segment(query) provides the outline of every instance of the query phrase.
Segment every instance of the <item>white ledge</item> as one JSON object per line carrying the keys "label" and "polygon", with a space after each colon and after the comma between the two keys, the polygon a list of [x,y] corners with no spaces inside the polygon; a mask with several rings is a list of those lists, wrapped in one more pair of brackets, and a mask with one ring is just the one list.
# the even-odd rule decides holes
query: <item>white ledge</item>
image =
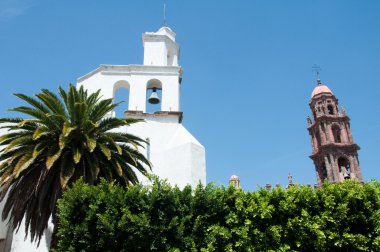
{"label": "white ledge", "polygon": [[103,64],[94,70],[83,76],[78,78],[77,81],[79,83],[100,72],[101,74],[110,75],[138,75],[142,74],[147,75],[145,74],[152,75],[175,75],[182,76],[183,71],[180,66],[164,66],[142,65],[111,65]]}

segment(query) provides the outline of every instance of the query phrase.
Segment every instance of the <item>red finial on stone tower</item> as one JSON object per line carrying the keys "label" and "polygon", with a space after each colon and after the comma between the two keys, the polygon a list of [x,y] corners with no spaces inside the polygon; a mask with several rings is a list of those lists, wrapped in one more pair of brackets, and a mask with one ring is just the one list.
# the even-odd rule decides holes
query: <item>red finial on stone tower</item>
{"label": "red finial on stone tower", "polygon": [[268,182],[266,185],[266,190],[270,191],[271,190],[271,186]]}
{"label": "red finial on stone tower", "polygon": [[288,184],[287,188],[288,188],[294,185],[293,182],[293,178],[291,174],[289,172],[288,179]]}
{"label": "red finial on stone tower", "polygon": [[291,174],[289,172],[288,179],[288,183],[289,185],[293,185],[293,179]]}

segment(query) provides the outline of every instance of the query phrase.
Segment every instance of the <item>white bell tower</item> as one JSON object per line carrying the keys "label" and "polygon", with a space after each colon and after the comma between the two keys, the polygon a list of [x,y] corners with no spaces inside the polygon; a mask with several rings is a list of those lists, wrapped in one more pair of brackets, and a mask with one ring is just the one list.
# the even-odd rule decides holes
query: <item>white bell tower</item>
{"label": "white bell tower", "polygon": [[[128,118],[139,118],[144,119],[146,123],[139,123],[126,128],[121,128],[120,131],[127,131],[149,141],[150,144],[141,150],[152,163],[152,172],[161,178],[166,179],[172,184],[176,184],[181,187],[189,184],[194,187],[200,182],[206,184],[205,149],[185,128],[182,124],[183,115],[180,105],[180,89],[182,77],[182,69],[179,65],[180,46],[175,41],[176,34],[168,27],[164,26],[156,32],[145,32],[142,37],[144,52],[144,65],[103,65],[84,76],[78,79],[77,86],[82,86],[90,92],[94,92],[100,89],[104,98],[114,98],[119,88],[129,89],[129,96],[122,99],[128,102],[128,107],[123,115]],[[147,101],[159,102],[160,106],[157,111],[147,112]],[[154,95],[153,100],[148,98],[151,91],[161,90],[161,98]],[[146,182],[145,178],[141,177],[141,182]]]}

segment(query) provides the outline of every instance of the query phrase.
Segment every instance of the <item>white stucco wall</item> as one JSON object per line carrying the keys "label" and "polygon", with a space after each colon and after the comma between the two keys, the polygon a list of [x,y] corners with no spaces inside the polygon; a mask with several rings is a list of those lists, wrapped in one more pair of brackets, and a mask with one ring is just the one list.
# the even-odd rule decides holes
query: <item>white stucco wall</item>
{"label": "white stucco wall", "polygon": [[[7,220],[3,221],[2,222],[2,218],[0,218],[0,239],[5,239],[7,235]],[[0,213],[2,213],[4,206],[5,200],[1,201],[3,202],[0,202]]]}
{"label": "white stucco wall", "polygon": [[175,42],[175,38],[176,34],[168,27],[164,26],[156,32],[147,32],[143,34],[144,59],[144,65],[165,66],[178,66],[179,52],[179,45]]}
{"label": "white stucco wall", "polygon": [[[150,143],[150,151],[149,156],[146,150],[140,150],[147,155],[148,155],[153,166],[151,172],[163,179],[167,179],[172,185],[177,185],[181,188],[188,184],[194,187],[200,182],[206,184],[206,172],[205,149],[185,128],[181,123],[178,123],[178,117],[174,115],[163,116],[151,115],[134,115],[128,117],[139,118],[143,118],[147,122],[134,124],[127,128],[121,129],[145,139],[149,139]],[[144,183],[148,183],[145,177],[139,176],[140,180]]]}
{"label": "white stucco wall", "polygon": [[30,238],[30,234],[25,240],[25,221],[23,221],[17,233],[16,230],[13,234],[11,249],[10,251],[13,252],[44,252],[48,252],[49,250],[50,243],[53,230],[54,227],[50,220],[48,227],[45,232],[41,239],[39,246],[37,247],[38,242],[31,242]]}
{"label": "white stucco wall", "polygon": [[[14,231],[12,236],[9,229],[8,231],[8,222],[9,218],[3,222],[1,217],[0,220],[0,239],[4,239],[8,238],[8,242],[10,243],[10,248],[9,246],[10,251],[21,252],[48,252],[48,244],[50,244],[50,240],[53,227],[51,221],[47,230],[41,240],[39,248],[36,242],[31,242],[29,235],[25,240],[25,222],[23,221],[18,230],[18,232]],[[4,203],[5,205],[6,197],[0,204],[0,216],[3,211]],[[6,134],[7,130],[5,129],[0,129],[0,136]]]}
{"label": "white stucco wall", "polygon": [[160,42],[154,43],[146,43],[144,44],[144,48],[145,52],[150,52],[144,54],[144,65],[165,66],[167,65],[167,58],[166,56],[168,52],[164,41]]}

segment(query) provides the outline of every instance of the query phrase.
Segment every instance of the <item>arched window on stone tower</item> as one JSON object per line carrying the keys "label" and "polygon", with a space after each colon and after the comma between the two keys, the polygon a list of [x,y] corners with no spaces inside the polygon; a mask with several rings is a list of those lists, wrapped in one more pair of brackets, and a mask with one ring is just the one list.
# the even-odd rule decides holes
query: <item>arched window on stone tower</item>
{"label": "arched window on stone tower", "polygon": [[320,170],[321,174],[321,178],[322,182],[326,179],[327,179],[327,170],[325,162],[323,162],[321,168],[321,172]]}
{"label": "arched window on stone tower", "polygon": [[315,133],[315,135],[317,142],[317,147],[318,149],[321,145],[321,138],[320,131],[317,129]]}
{"label": "arched window on stone tower", "polygon": [[332,105],[328,105],[327,108],[329,116],[330,115],[334,115],[334,110]]}
{"label": "arched window on stone tower", "polygon": [[339,171],[343,176],[344,179],[348,179],[351,178],[351,172],[350,163],[348,159],[344,157],[340,157],[338,160],[338,163]]}
{"label": "arched window on stone tower", "polygon": [[129,94],[130,86],[128,82],[124,80],[120,80],[114,84],[113,91],[113,97],[114,103],[117,103],[122,102],[120,105],[115,108],[114,112],[114,116],[118,117],[119,118],[123,118],[125,117],[124,112],[129,109],[128,105],[129,101]]}
{"label": "arched window on stone tower", "polygon": [[341,131],[339,127],[340,126],[334,125],[332,128],[333,138],[334,136],[334,142],[337,143],[341,143]]}
{"label": "arched window on stone tower", "polygon": [[[162,82],[157,79],[152,79],[147,82],[146,94],[147,100],[146,111],[147,113],[151,113],[159,111],[161,111],[162,105],[161,107],[162,101]],[[156,99],[153,100],[154,104],[153,102],[152,104],[152,100],[148,100],[151,98],[156,95],[157,95],[158,100]],[[154,103],[156,102],[158,102],[159,103]]]}

